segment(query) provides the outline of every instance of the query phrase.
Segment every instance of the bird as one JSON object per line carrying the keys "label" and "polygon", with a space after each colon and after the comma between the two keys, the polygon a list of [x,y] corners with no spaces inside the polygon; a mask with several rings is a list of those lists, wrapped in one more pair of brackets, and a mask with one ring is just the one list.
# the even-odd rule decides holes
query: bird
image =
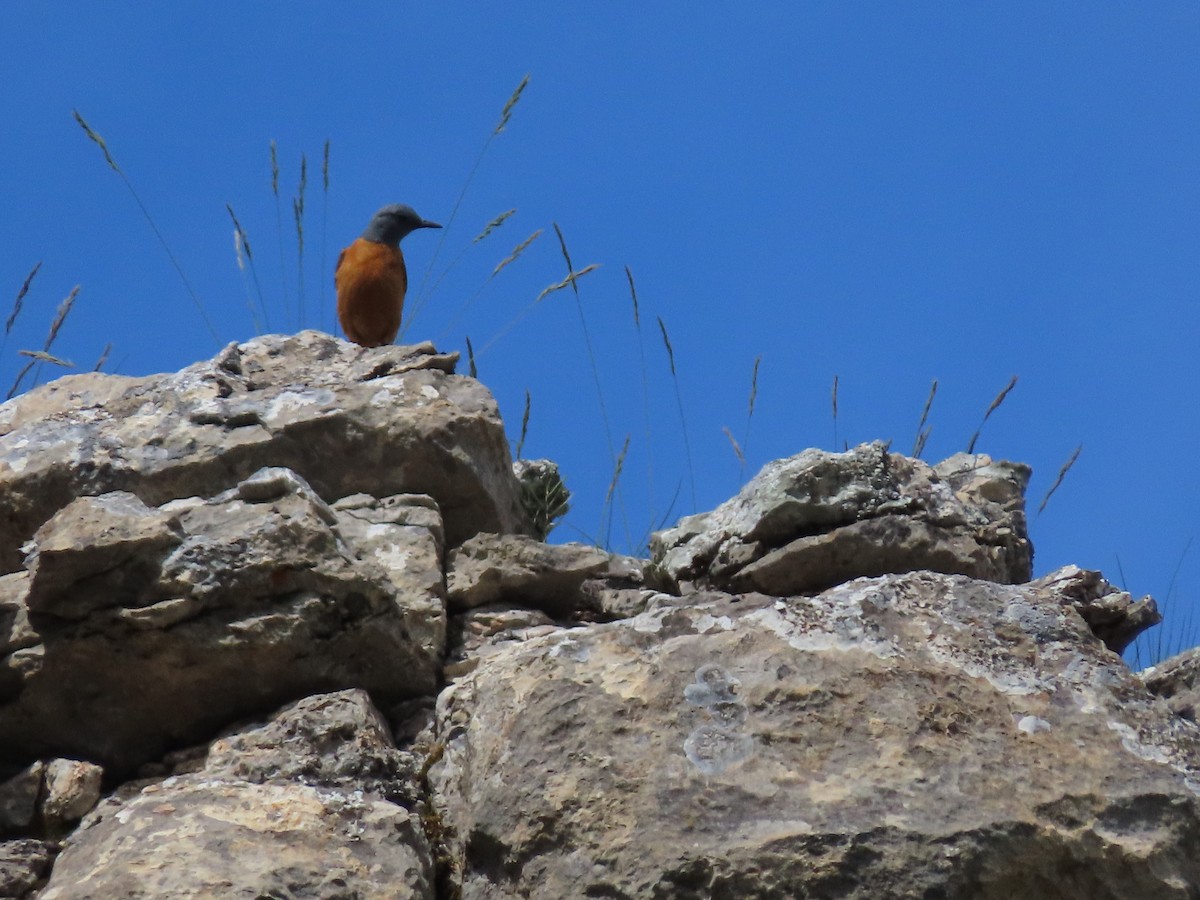
{"label": "bird", "polygon": [[391,344],[398,334],[407,284],[407,272],[399,244],[405,236],[420,228],[442,228],[440,224],[422,218],[409,205],[393,204],[382,208],[374,215],[361,235],[340,253],[334,273],[338,319],[343,331],[351,341],[368,348]]}

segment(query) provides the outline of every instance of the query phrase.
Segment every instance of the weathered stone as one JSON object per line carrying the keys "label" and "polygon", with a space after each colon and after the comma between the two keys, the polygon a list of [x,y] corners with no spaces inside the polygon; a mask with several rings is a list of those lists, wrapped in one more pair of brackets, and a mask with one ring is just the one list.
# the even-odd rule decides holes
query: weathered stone
{"label": "weathered stone", "polygon": [[457,678],[474,669],[482,656],[495,652],[509,642],[522,641],[560,630],[563,626],[557,624],[546,614],[536,609],[483,606],[453,617],[450,632],[455,636],[449,646],[444,672],[447,679]]}
{"label": "weathered stone", "polygon": [[83,497],[71,502],[35,534],[27,561],[31,579],[27,603],[30,614],[41,614],[76,621],[95,611],[118,605],[137,605],[148,601],[141,593],[155,578],[167,554],[183,541],[176,515],[148,507],[131,492],[115,492],[96,497]]}
{"label": "weathered stone", "polygon": [[969,572],[975,577],[1000,582],[1009,581],[1009,561],[1003,548],[978,542],[965,526],[940,527],[911,516],[891,514],[859,521],[822,534],[797,539],[741,568],[729,578],[730,588],[740,591],[756,591],[781,596],[823,589],[858,577],[927,570],[951,574]]}
{"label": "weathered stone", "polygon": [[479,534],[450,553],[447,562],[447,592],[450,611],[459,611],[487,604],[507,604],[541,609],[552,617],[565,618],[584,609],[598,609],[593,596],[583,589],[589,580],[604,580],[625,585],[642,583],[641,562],[581,544],[548,545],[523,536]]}
{"label": "weathered stone", "polygon": [[498,649],[439,697],[438,722],[445,753],[429,774],[463,897],[804,897],[1081,898],[1188,897],[1200,880],[1200,732],[1168,711],[1098,640],[1053,583],[1014,586],[923,572],[851,581],[808,599],[716,594],[652,601],[648,611],[630,620],[560,631]]}
{"label": "weathered stone", "polygon": [[59,848],[58,842],[35,839],[19,839],[10,841],[0,841],[0,897],[18,900],[33,896],[33,892],[42,885],[49,872]]}
{"label": "weathered stone", "polygon": [[[424,525],[406,525],[406,504],[400,501],[333,510],[297,475],[270,469],[207,502],[174,504],[170,517],[138,510],[135,520],[159,523],[140,531],[127,525],[133,503],[127,495],[105,495],[69,505],[38,531],[30,557],[34,566],[27,619],[39,643],[10,652],[0,668],[0,758],[16,762],[57,755],[84,757],[124,773],[174,747],[203,740],[228,723],[314,691],[362,686],[389,703],[436,691],[445,640],[436,510],[423,501],[417,504]],[[69,551],[79,545],[76,510],[84,510],[91,529],[123,535],[111,569],[98,573],[95,553]],[[43,582],[41,565],[55,559],[54,577]],[[82,562],[77,581],[70,568],[72,558]],[[5,603],[20,602],[19,583],[16,587]],[[144,545],[125,533],[141,535]]]}
{"label": "weathered stone", "polygon": [[45,768],[45,789],[41,809],[44,822],[50,832],[59,832],[65,827],[78,821],[97,804],[100,798],[103,769],[99,766],[84,761],[63,759],[56,759],[48,762]]}
{"label": "weathered stone", "polygon": [[654,571],[662,585],[676,591],[689,585],[762,591],[784,596],[819,590],[854,577],[928,569],[1009,583],[1029,580],[1033,555],[1026,533],[1022,495],[1029,476],[1028,466],[995,462],[983,455],[960,454],[936,467],[895,454],[876,442],[840,454],[809,449],[796,456],[770,463],[733,498],[712,511],[685,518],[677,526],[651,536]]}
{"label": "weathered stone", "polygon": [[61,378],[0,406],[0,574],[20,568],[19,547],[53,514],[79,496],[129,490],[151,508],[184,496],[210,498],[266,466],[284,466],[298,473],[328,502],[363,491],[378,497],[417,491],[436,498],[451,546],[479,531],[512,532],[525,528],[518,487],[494,399],[477,380],[453,374],[457,355],[438,353],[430,344],[367,350],[312,330],[289,336],[270,335],[226,348],[215,358],[169,375],[134,378],[93,373]]}
{"label": "weathered stone", "polygon": [[1173,712],[1193,722],[1197,722],[1197,710],[1200,705],[1200,648],[1191,648],[1152,667],[1142,670],[1139,674],[1148,689],[1166,700]]}
{"label": "weathered stone", "polygon": [[38,812],[38,802],[43,782],[45,766],[41,761],[36,761],[0,784],[0,835],[27,834]]}
{"label": "weathered stone", "polygon": [[350,691],[308,698],[282,710],[270,721],[215,741],[205,768],[195,774],[170,778],[124,800],[105,800],[67,841],[40,900],[134,897],[200,898],[217,896],[347,898],[433,898],[433,863],[418,813],[400,804],[415,796],[415,761],[395,748],[385,725],[363,692]]}
{"label": "weathered stone", "polygon": [[1072,565],[1063,567],[1037,580],[1034,584],[1053,591],[1074,607],[1088,624],[1094,634],[1102,640],[1114,653],[1121,654],[1140,633],[1162,621],[1154,599],[1148,595],[1135,602],[1131,595],[1110,585],[1098,571],[1085,570]]}

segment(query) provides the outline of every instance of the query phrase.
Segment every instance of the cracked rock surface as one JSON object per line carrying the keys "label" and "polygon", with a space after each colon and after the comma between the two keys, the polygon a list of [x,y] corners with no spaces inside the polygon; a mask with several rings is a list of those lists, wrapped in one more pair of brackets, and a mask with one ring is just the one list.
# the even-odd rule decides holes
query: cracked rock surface
{"label": "cracked rock surface", "polygon": [[19,898],[528,898],[881,898],[1194,898],[1200,879],[1200,753],[1194,652],[1134,675],[1117,654],[1160,616],[1151,597],[1136,599],[1095,572],[1065,565],[1034,580],[1023,503],[1029,468],[975,453],[930,465],[870,443],[841,454],[812,450],[768,464],[736,497],[654,536],[650,561],[539,540],[570,496],[553,462],[511,461],[494,400],[479,382],[454,374],[455,358],[426,345],[365,350],[316,332],[256,338],[170,376],[64,378],[0,406],[0,896]]}

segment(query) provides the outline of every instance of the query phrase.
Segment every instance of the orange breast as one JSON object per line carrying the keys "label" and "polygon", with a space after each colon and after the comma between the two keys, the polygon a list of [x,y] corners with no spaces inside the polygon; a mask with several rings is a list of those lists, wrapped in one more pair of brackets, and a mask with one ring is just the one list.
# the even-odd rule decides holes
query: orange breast
{"label": "orange breast", "polygon": [[397,336],[407,284],[407,277],[403,257],[398,248],[358,238],[341,253],[335,271],[338,316],[342,329],[349,339],[365,347],[375,347],[392,343]]}

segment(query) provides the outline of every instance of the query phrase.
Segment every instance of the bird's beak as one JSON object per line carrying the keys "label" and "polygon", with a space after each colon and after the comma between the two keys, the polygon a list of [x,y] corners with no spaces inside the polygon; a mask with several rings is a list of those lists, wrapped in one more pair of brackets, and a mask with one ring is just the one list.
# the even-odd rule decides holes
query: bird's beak
{"label": "bird's beak", "polygon": [[442,225],[428,220],[422,220],[419,227],[428,228],[442,228]]}

